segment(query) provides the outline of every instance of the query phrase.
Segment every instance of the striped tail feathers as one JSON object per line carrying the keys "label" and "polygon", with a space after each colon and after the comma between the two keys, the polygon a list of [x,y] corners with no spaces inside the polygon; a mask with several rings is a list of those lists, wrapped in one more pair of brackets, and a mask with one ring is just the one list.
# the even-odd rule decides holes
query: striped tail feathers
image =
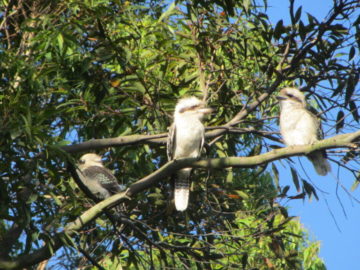
{"label": "striped tail feathers", "polygon": [[186,168],[181,170],[180,170],[176,173],[175,182],[175,190],[174,194],[175,206],[178,211],[183,211],[187,209],[188,204],[189,200],[190,184],[190,180],[191,168]]}
{"label": "striped tail feathers", "polygon": [[326,152],[324,151],[315,151],[306,156],[308,157],[308,158],[312,163],[315,169],[318,174],[324,176],[328,174],[331,170],[331,167],[327,159],[326,158]]}

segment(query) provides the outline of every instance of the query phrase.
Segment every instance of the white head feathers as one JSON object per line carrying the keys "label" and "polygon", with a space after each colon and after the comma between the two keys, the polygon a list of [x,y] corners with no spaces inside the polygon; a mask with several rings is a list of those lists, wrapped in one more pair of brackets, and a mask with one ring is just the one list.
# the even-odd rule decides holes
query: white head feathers
{"label": "white head feathers", "polygon": [[80,159],[80,165],[81,167],[98,166],[103,167],[102,161],[102,157],[96,154],[92,153],[87,153],[89,154],[84,154]]}
{"label": "white head feathers", "polygon": [[279,95],[277,98],[280,102],[280,104],[284,101],[294,104],[300,105],[304,108],[306,107],[306,103],[305,96],[301,91],[295,88],[287,87],[280,90]]}
{"label": "white head feathers", "polygon": [[192,116],[190,115],[196,116],[200,119],[202,119],[205,114],[208,114],[212,112],[212,108],[206,108],[206,106],[204,102],[193,96],[192,97],[188,97],[180,99],[177,104],[175,108],[174,118],[175,116],[175,118],[185,116],[183,115],[190,116]]}

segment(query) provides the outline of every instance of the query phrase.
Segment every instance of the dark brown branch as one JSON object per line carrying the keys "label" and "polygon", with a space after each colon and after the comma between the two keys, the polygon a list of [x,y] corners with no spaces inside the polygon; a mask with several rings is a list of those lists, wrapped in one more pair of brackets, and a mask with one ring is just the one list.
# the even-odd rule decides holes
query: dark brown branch
{"label": "dark brown branch", "polygon": [[0,250],[0,258],[6,258],[15,243],[19,238],[21,234],[23,231],[24,227],[16,223],[14,223],[10,229],[9,229],[1,240],[0,243],[0,247],[2,247]]}
{"label": "dark brown branch", "polygon": [[[76,153],[83,152],[91,150],[97,150],[109,147],[132,145],[140,143],[159,144],[166,144],[167,138],[167,133],[162,133],[155,135],[131,135],[118,137],[114,138],[100,139],[94,139],[78,144],[62,146],[61,149],[68,153]],[[234,128],[230,125],[226,125],[222,126],[210,127],[206,129],[211,131],[206,132],[206,138],[212,138],[216,136],[221,135],[225,133],[235,133],[239,134],[252,133],[257,134],[275,141],[279,141],[280,140],[265,131],[256,130],[252,128]]]}
{"label": "dark brown branch", "polygon": [[98,264],[96,260],[91,257],[90,254],[86,253],[88,252],[83,249],[78,247],[78,250],[84,255],[87,260],[88,260],[95,266],[99,269],[101,270],[105,270],[105,268],[104,268],[100,265]]}
{"label": "dark brown branch", "polygon": [[114,138],[98,139],[93,139],[79,144],[63,146],[61,149],[69,153],[76,153],[85,151],[102,149],[108,147],[118,146],[133,145],[142,142],[160,144],[166,143],[166,139],[167,135],[166,133],[155,135],[135,135],[123,136]]}

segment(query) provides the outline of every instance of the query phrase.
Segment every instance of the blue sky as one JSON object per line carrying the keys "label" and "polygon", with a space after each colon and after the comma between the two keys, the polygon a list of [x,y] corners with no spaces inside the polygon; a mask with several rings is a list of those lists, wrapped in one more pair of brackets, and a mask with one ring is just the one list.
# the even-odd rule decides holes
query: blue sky
{"label": "blue sky", "polygon": [[[301,163],[312,181],[318,188],[319,201],[313,200],[292,200],[285,204],[289,207],[290,215],[299,216],[301,221],[305,228],[309,231],[310,239],[321,241],[320,257],[324,260],[328,270],[355,269],[360,269],[358,245],[360,241],[359,229],[360,219],[360,204],[355,201],[338,185],[337,175],[337,166],[332,163],[332,174],[325,177],[318,176],[315,172],[310,163],[305,157],[300,157],[299,159],[295,158],[296,162],[296,168],[301,172]],[[302,1],[295,1],[295,11],[301,4],[303,17],[306,16],[306,12],[310,13],[320,21],[324,19],[331,7],[333,2],[332,0],[304,0]],[[282,18],[285,24],[289,22],[289,0],[268,0],[269,8],[267,12],[272,23],[275,23]],[[290,170],[277,162],[277,166],[280,172],[280,179],[286,180],[279,184],[284,186],[288,184],[293,187]],[[354,178],[343,170],[340,174],[340,183],[350,190]],[[360,198],[360,188],[351,193],[355,198]],[[343,207],[347,215],[344,215]]]}

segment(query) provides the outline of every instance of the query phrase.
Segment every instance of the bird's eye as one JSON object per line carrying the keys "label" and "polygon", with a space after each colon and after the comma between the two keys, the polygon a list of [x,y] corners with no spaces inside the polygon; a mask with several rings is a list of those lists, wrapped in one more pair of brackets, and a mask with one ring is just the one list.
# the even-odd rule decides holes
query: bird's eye
{"label": "bird's eye", "polygon": [[85,160],[81,159],[79,161],[80,164],[84,164],[85,162]]}
{"label": "bird's eye", "polygon": [[287,93],[287,96],[291,98],[295,97],[293,96],[295,95]]}

